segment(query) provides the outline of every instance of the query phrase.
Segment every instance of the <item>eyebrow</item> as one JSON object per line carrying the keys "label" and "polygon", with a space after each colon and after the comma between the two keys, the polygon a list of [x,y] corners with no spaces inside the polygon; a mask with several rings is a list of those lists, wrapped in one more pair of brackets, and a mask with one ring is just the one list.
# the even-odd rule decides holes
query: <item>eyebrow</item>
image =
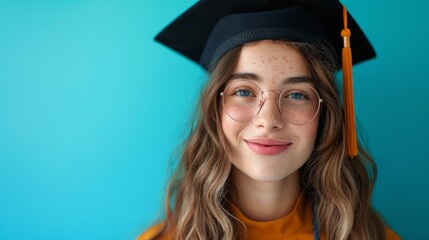
{"label": "eyebrow", "polygon": [[[252,73],[233,73],[229,78],[228,80],[242,79],[247,80],[253,80],[258,82],[262,82],[263,81],[261,77],[259,75]],[[291,77],[283,79],[283,84],[303,83],[312,83],[313,81],[313,79],[309,76],[293,76],[295,77]]]}

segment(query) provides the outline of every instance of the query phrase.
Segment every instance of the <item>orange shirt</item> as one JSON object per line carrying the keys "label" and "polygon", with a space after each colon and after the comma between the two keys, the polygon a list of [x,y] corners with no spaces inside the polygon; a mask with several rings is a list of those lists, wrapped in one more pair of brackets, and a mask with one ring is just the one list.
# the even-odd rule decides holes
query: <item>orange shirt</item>
{"label": "orange shirt", "polygon": [[[235,216],[246,225],[247,235],[247,240],[258,240],[263,239],[278,240],[282,240],[286,239],[291,240],[314,240],[312,215],[311,206],[308,204],[304,204],[302,193],[296,202],[292,211],[286,216],[276,220],[264,222],[259,222],[251,220],[244,215],[235,205],[231,204],[231,209],[234,216]],[[160,230],[162,225],[158,224],[151,228],[137,239],[140,240],[146,240],[155,235]],[[386,235],[388,240],[398,240],[400,239],[393,231],[386,227]],[[168,236],[163,236],[161,240],[168,240]],[[320,236],[320,240],[326,240],[325,236]]]}

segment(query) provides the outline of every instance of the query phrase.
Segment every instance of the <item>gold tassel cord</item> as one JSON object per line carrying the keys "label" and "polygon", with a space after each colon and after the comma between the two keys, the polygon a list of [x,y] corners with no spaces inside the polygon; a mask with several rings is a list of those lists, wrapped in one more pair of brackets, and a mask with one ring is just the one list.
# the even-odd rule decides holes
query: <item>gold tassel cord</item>
{"label": "gold tassel cord", "polygon": [[348,28],[347,17],[347,9],[343,5],[343,14],[344,28],[341,32],[341,36],[342,36],[344,40],[344,44],[342,52],[342,58],[343,80],[343,92],[344,104],[345,116],[346,138],[346,155],[349,157],[353,157],[357,156],[358,152],[358,147],[356,133],[355,120],[354,107],[353,90],[352,67],[352,54],[350,44],[350,40],[351,32]]}

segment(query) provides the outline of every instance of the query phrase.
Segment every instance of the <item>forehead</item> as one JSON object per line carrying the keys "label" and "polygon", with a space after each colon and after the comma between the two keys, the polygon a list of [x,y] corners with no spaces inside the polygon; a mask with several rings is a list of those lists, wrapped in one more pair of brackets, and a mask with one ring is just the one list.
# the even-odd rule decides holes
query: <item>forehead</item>
{"label": "forehead", "polygon": [[310,75],[307,66],[301,53],[292,45],[284,41],[279,41],[266,40],[249,43],[243,46],[240,55],[235,72],[246,72],[258,74],[263,78],[289,77],[298,76],[303,76]]}

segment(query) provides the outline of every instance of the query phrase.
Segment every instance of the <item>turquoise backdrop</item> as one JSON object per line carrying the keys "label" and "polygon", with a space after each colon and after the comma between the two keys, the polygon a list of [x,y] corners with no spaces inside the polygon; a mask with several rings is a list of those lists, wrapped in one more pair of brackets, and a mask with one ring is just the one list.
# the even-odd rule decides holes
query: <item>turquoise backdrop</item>
{"label": "turquoise backdrop", "polygon": [[[195,64],[152,40],[154,35],[197,0],[138,1],[134,0],[38,0],[0,0],[0,239],[133,239],[154,221],[160,212],[166,173],[171,153],[185,136],[198,93],[206,78],[205,73]],[[356,110],[360,128],[370,150],[379,166],[379,176],[373,202],[395,230],[405,239],[429,239],[427,224],[429,196],[428,177],[429,160],[427,156],[429,130],[427,117],[429,113],[427,59],[429,48],[427,1],[421,0],[400,1],[396,0],[344,0],[353,16],[358,20],[375,47],[379,57],[354,68]]]}

